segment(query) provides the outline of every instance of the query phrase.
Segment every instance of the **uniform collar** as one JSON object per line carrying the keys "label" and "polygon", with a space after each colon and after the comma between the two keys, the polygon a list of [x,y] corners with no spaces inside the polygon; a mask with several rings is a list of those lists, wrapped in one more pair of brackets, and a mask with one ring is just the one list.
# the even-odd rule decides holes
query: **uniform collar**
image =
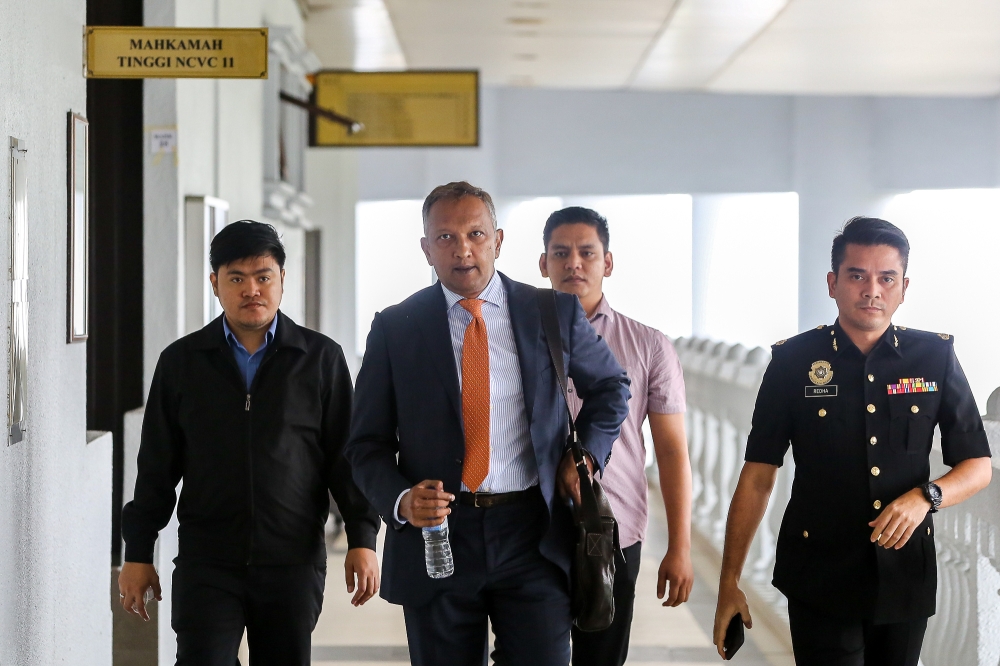
{"label": "uniform collar", "polygon": [[588,318],[590,323],[594,323],[599,317],[606,317],[609,323],[613,324],[616,313],[610,305],[606,296],[602,295],[602,298],[594,312],[594,314]]}
{"label": "uniform collar", "polygon": [[[852,348],[860,354],[860,351],[849,337],[844,331],[839,322],[839,317],[830,328],[831,345],[833,348],[834,356],[838,356],[848,348]],[[898,356],[902,357],[902,352],[900,346],[897,332],[898,328],[891,323],[880,340],[873,348],[869,354],[876,353],[881,348],[885,348]]]}

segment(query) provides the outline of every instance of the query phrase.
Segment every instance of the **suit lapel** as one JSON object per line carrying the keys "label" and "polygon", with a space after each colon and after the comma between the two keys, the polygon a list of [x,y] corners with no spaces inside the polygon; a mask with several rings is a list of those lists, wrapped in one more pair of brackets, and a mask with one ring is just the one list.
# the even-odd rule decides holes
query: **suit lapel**
{"label": "suit lapel", "polygon": [[521,370],[523,392],[528,421],[531,422],[537,385],[539,345],[541,337],[540,316],[537,303],[537,290],[529,286],[514,282],[501,273],[500,276],[507,290],[510,317]]}
{"label": "suit lapel", "polygon": [[444,294],[438,283],[424,291],[423,302],[417,313],[418,325],[424,340],[427,359],[435,369],[458,417],[461,422],[461,405],[458,375],[452,344]]}

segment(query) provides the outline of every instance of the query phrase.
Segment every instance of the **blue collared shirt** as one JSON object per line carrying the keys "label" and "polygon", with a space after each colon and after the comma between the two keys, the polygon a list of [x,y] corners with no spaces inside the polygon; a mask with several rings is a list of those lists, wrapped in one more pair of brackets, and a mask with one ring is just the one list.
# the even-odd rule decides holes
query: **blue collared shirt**
{"label": "blue collared shirt", "polygon": [[274,339],[278,318],[276,314],[271,323],[261,347],[252,354],[243,346],[229,328],[226,318],[223,316],[223,324],[226,339],[233,352],[236,363],[245,381],[246,390],[249,390],[268,346]]}

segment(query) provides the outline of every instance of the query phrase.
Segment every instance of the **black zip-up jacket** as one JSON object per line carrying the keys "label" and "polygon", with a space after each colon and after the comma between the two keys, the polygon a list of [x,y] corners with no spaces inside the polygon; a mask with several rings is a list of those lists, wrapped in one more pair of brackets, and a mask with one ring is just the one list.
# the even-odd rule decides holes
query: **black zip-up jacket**
{"label": "black zip-up jacket", "polygon": [[172,516],[178,483],[183,480],[178,507],[180,560],[240,564],[283,565],[325,562],[324,525],[329,509],[328,489],[343,515],[349,547],[375,548],[379,517],[356,487],[342,450],[349,434],[353,389],[341,346],[325,336],[299,326],[279,311],[277,328],[248,392],[225,335],[221,316],[202,329],[176,341],[160,354],[145,409],[134,499],[123,508],[122,525],[126,561],[152,563],[156,537]]}

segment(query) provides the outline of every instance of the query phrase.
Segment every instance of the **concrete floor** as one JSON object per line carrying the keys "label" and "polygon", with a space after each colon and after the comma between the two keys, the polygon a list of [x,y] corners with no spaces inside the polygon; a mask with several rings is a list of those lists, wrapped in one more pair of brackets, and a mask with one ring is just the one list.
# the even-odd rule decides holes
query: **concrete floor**
{"label": "concrete floor", "polygon": [[[677,608],[663,608],[655,596],[657,567],[666,545],[666,523],[661,504],[654,491],[651,497],[651,518],[640,572],[628,664],[636,666],[691,666],[721,662],[710,640],[714,612],[718,570],[715,556],[696,547],[693,556],[697,579],[689,602]],[[401,608],[387,603],[380,598],[374,598],[361,608],[351,607],[342,576],[345,541],[339,540],[331,547],[324,609],[313,636],[313,666],[402,666],[409,663]],[[756,620],[754,629],[747,632],[747,642],[732,663],[747,666],[790,666],[794,663],[784,638]]]}

